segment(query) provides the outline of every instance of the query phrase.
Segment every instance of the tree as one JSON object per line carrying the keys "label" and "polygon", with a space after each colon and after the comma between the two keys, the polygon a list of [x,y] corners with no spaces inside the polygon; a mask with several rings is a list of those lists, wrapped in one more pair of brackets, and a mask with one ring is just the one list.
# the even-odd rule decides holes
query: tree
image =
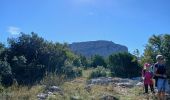
{"label": "tree", "polygon": [[65,70],[65,64],[64,64],[66,61],[67,60],[72,63],[76,56],[68,49],[68,45],[66,43],[64,44],[50,42],[45,40],[41,37],[40,37],[35,33],[32,32],[31,34],[20,33],[22,34],[17,38],[9,38],[8,40],[9,46],[7,54],[8,54],[7,59],[11,66],[12,72],[14,75],[14,79],[15,77],[19,84],[32,84],[36,82],[39,82],[45,75],[50,73],[54,73],[58,75],[65,74],[64,72],[63,74],[63,70]]}
{"label": "tree", "polygon": [[0,61],[0,75],[1,83],[6,86],[8,86],[12,84],[13,80],[11,71],[11,67],[10,67],[9,63],[8,63],[5,61]]}
{"label": "tree", "polygon": [[140,53],[138,49],[136,49],[133,51],[133,55],[137,57],[138,60],[140,57]]}
{"label": "tree", "polygon": [[7,52],[7,49],[4,44],[0,43],[0,60],[5,61],[6,61],[7,57],[7,53],[6,55]]}
{"label": "tree", "polygon": [[[156,55],[161,54],[165,57],[166,61],[166,64],[168,68],[166,69],[168,69],[168,73],[170,73],[170,52],[169,54],[170,50],[170,35],[168,34],[163,34],[159,35],[154,35],[150,37],[148,42],[145,48],[144,55],[142,61],[145,62],[150,62],[155,63],[156,61]],[[169,75],[170,77],[170,74]]]}
{"label": "tree", "polygon": [[92,65],[91,63],[92,67],[94,67],[100,66],[107,67],[107,65],[103,57],[99,55],[94,55],[96,56],[92,57]]}
{"label": "tree", "polygon": [[88,61],[86,57],[81,55],[80,54],[80,59],[82,66],[87,67],[89,67],[90,66]]}
{"label": "tree", "polygon": [[140,75],[141,67],[139,65],[137,60],[135,56],[129,53],[124,52],[126,53],[121,53],[113,54],[109,56],[109,67],[111,70],[113,76],[123,77],[127,77],[129,78],[133,77],[138,76]]}
{"label": "tree", "polygon": [[73,61],[73,65],[78,67],[82,66],[81,62],[79,58],[75,58]]}

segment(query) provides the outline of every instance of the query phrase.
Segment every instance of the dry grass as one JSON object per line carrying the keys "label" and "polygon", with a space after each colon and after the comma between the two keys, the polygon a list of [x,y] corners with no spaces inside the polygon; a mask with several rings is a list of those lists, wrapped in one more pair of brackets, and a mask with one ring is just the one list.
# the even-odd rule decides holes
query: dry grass
{"label": "dry grass", "polygon": [[14,85],[10,87],[3,90],[4,91],[0,93],[0,96],[1,100],[36,100],[36,95],[43,90],[43,86],[38,85],[40,86],[34,86],[30,87],[26,86],[20,86]]}
{"label": "dry grass", "polygon": [[88,78],[94,69],[90,68],[92,69],[84,70],[82,72],[82,77],[87,78]]}
{"label": "dry grass", "polygon": [[46,76],[41,80],[40,84],[46,85],[47,87],[50,86],[59,86],[65,82],[66,80],[65,81],[65,76],[63,75],[59,76],[55,74],[52,73]]}
{"label": "dry grass", "polygon": [[[116,97],[120,99],[121,100],[147,100],[147,96],[142,94],[143,93],[143,89],[142,87],[126,88],[116,87],[112,85],[103,86],[99,85],[93,85],[88,91],[85,89],[86,83],[88,77],[92,71],[91,69],[89,70],[87,70],[83,71],[83,76],[75,79],[74,80],[65,82],[65,81],[62,77],[58,77],[54,75],[48,76],[44,78],[41,82],[41,84],[44,84],[48,86],[55,85],[59,85],[63,91],[64,94],[62,95],[58,94],[60,93],[55,93],[55,94],[48,97],[47,100],[89,100],[99,100],[99,98],[105,95],[111,95]],[[37,85],[30,87],[26,86],[22,86],[14,85],[12,86],[4,89],[4,88],[0,86],[0,100],[37,100],[37,95],[38,93],[42,93],[45,89],[45,87],[41,85]],[[155,100],[151,94],[149,97],[150,99],[148,100]]]}
{"label": "dry grass", "polygon": [[85,82],[86,84],[86,78],[78,78],[70,82],[66,82],[60,87],[63,89],[64,93],[64,95],[62,96],[58,94],[56,94],[56,95],[49,98],[49,100],[71,100],[75,98],[79,100],[100,100],[98,99],[104,95],[112,95],[118,97],[118,93],[116,93],[111,85],[107,86],[103,86],[97,85],[92,86],[91,90],[89,91],[88,91],[85,89],[84,89],[86,85]]}

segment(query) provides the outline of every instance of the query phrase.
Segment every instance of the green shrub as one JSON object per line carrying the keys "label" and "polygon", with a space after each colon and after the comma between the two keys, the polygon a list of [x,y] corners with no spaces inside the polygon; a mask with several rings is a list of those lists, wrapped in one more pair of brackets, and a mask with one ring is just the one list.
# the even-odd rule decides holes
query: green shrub
{"label": "green shrub", "polygon": [[104,77],[110,76],[110,72],[102,66],[97,66],[97,68],[95,68],[92,72],[89,77],[89,80],[91,78]]}
{"label": "green shrub", "polygon": [[65,65],[63,68],[63,74],[68,78],[73,78],[77,77],[82,76],[82,69],[80,68],[78,68],[72,65]]}
{"label": "green shrub", "polygon": [[4,61],[0,61],[0,79],[1,77],[0,81],[2,84],[3,85],[7,86],[12,85],[13,80],[12,77],[11,68],[8,62]]}
{"label": "green shrub", "polygon": [[136,77],[140,76],[141,68],[139,65],[139,64],[136,57],[133,55],[129,53],[125,52],[123,53],[119,53],[110,55],[109,58],[109,64],[111,64],[107,67],[111,70],[112,74],[112,76],[115,76],[125,78],[129,78]]}
{"label": "green shrub", "polygon": [[4,87],[0,84],[0,92],[1,94],[4,90]]}
{"label": "green shrub", "polygon": [[57,75],[53,73],[50,73],[44,77],[40,82],[40,84],[46,85],[47,87],[50,86],[57,86],[63,84],[65,80],[64,76],[60,75],[62,76],[58,75]]}

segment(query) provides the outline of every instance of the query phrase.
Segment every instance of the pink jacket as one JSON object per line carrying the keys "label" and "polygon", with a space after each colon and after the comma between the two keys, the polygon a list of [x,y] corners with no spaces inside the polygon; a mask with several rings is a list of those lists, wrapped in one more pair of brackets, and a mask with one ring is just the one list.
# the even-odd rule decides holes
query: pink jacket
{"label": "pink jacket", "polygon": [[152,73],[148,71],[146,71],[143,76],[144,78],[144,84],[153,84],[152,75]]}

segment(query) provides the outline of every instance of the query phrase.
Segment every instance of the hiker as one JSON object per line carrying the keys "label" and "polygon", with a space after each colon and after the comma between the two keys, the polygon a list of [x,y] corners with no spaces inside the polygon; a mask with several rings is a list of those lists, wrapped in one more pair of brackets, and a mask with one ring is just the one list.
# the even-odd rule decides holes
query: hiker
{"label": "hiker", "polygon": [[166,85],[167,87],[168,83],[166,73],[165,60],[163,56],[161,55],[157,55],[156,57],[157,63],[155,65],[155,73],[154,73],[156,77],[156,78],[155,82],[158,90],[158,100],[166,100],[165,93]]}
{"label": "hiker", "polygon": [[142,72],[142,77],[144,81],[144,85],[145,93],[148,94],[148,86],[150,86],[151,92],[154,93],[156,92],[154,92],[153,81],[153,73],[149,70],[151,66],[151,64],[147,63],[145,63],[144,66],[144,68]]}

